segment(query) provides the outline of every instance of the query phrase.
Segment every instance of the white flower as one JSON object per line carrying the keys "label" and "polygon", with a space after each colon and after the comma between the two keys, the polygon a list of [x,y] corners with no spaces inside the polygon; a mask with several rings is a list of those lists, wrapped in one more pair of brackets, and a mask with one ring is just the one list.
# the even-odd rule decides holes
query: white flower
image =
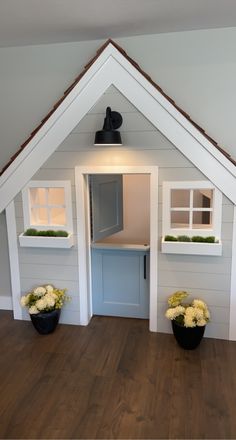
{"label": "white flower", "polygon": [[44,296],[44,300],[46,301],[47,307],[53,307],[55,304],[55,299],[52,294],[48,293]]}
{"label": "white flower", "polygon": [[194,327],[196,326],[195,315],[195,311],[193,307],[191,306],[190,306],[185,309],[184,326],[187,327]]}
{"label": "white flower", "polygon": [[194,317],[198,320],[200,320],[204,318],[204,311],[202,309],[194,307]]}
{"label": "white flower", "polygon": [[28,302],[28,295],[24,295],[26,296],[22,296],[20,300],[20,303],[22,307],[23,307],[27,306]]}
{"label": "white flower", "polygon": [[173,320],[175,318],[174,314],[174,310],[173,308],[169,308],[169,310],[168,308],[165,314],[166,318],[171,319],[169,320]]}
{"label": "white flower", "polygon": [[29,313],[33,314],[41,312],[43,313],[52,310],[59,309],[63,306],[65,301],[69,300],[69,296],[66,295],[66,289],[59,289],[49,284],[43,285],[36,287],[31,291],[21,297],[20,302],[22,307],[26,307],[29,309]]}
{"label": "white flower", "polygon": [[188,295],[188,293],[184,291],[178,291],[173,294],[173,295],[168,298],[168,305],[171,307],[175,307],[181,304],[182,300],[186,298]]}
{"label": "white flower", "polygon": [[197,326],[205,326],[207,323],[208,322],[204,319],[201,319],[197,321]]}
{"label": "white flower", "polygon": [[46,309],[47,305],[47,301],[45,301],[45,298],[40,298],[42,299],[37,300],[35,304],[35,306],[36,306],[38,310],[42,311],[42,310]]}
{"label": "white flower", "polygon": [[[210,317],[210,314],[206,304],[204,301],[197,299],[193,300],[193,304],[192,302],[194,308],[199,311],[198,315],[196,314],[197,319],[199,319],[200,321],[201,318],[207,321],[209,321]],[[200,312],[201,310],[202,314],[201,316]],[[197,325],[199,325],[198,323]]]}
{"label": "white flower", "polygon": [[199,299],[194,299],[191,304],[181,303],[188,295],[188,293],[184,291],[178,291],[168,298],[168,303],[169,307],[164,315],[171,320],[175,320],[181,325],[192,328],[197,326],[201,327],[205,326],[210,319],[210,313],[208,309],[207,304],[203,301]]}
{"label": "white flower", "polygon": [[38,314],[39,312],[39,311],[35,305],[34,305],[30,307],[29,310],[29,314]]}
{"label": "white flower", "polygon": [[194,320],[192,315],[190,313],[189,315],[185,315],[184,320],[184,326],[187,327],[195,327],[196,325],[195,321]]}
{"label": "white flower", "polygon": [[36,288],[35,288],[33,292],[35,295],[40,297],[44,295],[46,293],[46,289],[44,287],[40,286]]}
{"label": "white flower", "polygon": [[193,307],[194,307],[204,310],[204,311],[207,310],[207,306],[204,301],[198,299],[194,299],[192,303]]}
{"label": "white flower", "polygon": [[192,318],[187,316],[185,316],[184,321],[184,326],[187,328],[192,328],[196,326],[196,325]]}
{"label": "white flower", "polygon": [[178,316],[180,315],[184,315],[185,311],[185,308],[183,306],[179,305],[177,306],[176,307],[167,309],[165,316],[169,319],[173,320],[174,319]]}
{"label": "white flower", "polygon": [[54,292],[52,292],[51,294],[50,292],[50,296],[56,300],[58,299],[58,295]]}
{"label": "white flower", "polygon": [[49,293],[53,293],[54,289],[55,288],[51,285],[47,285],[45,288],[48,294]]}

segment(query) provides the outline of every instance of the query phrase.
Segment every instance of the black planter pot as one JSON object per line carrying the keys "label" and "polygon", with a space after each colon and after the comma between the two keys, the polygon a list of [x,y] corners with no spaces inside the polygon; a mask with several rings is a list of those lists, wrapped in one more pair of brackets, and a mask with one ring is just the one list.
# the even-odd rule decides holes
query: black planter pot
{"label": "black planter pot", "polygon": [[35,314],[30,314],[30,317],[33,325],[37,331],[41,334],[47,334],[52,333],[55,329],[58,323],[60,316],[61,309],[57,309],[50,312],[41,313]]}
{"label": "black planter pot", "polygon": [[203,337],[205,330],[205,326],[187,327],[182,326],[177,323],[173,320],[172,323],[172,327],[175,338],[179,345],[183,348],[189,350],[195,349],[200,343]]}

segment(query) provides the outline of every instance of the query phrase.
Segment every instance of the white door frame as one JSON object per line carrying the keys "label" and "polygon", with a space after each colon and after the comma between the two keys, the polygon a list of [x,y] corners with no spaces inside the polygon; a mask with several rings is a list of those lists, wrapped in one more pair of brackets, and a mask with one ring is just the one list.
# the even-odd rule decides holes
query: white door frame
{"label": "white door frame", "polygon": [[79,282],[79,291],[80,325],[87,325],[93,315],[92,306],[91,271],[90,236],[89,204],[88,175],[93,174],[150,174],[150,286],[149,327],[150,331],[157,332],[157,297],[158,291],[157,287],[158,259],[158,166],[79,166],[75,168],[75,178],[77,221],[78,260]]}

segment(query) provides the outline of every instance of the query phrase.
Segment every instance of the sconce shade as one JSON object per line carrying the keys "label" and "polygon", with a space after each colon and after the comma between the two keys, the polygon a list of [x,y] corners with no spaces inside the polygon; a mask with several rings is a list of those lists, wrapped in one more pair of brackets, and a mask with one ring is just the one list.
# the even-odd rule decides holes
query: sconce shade
{"label": "sconce shade", "polygon": [[122,145],[122,142],[120,132],[115,130],[118,128],[122,125],[123,120],[121,115],[117,112],[113,111],[112,112],[110,107],[107,107],[106,112],[106,116],[104,120],[104,124],[102,130],[96,132],[95,137],[94,145]]}
{"label": "sconce shade", "polygon": [[96,132],[94,145],[114,145],[114,144],[118,145],[122,145],[122,141],[121,139],[120,132],[118,131],[112,130],[108,131],[102,130]]}

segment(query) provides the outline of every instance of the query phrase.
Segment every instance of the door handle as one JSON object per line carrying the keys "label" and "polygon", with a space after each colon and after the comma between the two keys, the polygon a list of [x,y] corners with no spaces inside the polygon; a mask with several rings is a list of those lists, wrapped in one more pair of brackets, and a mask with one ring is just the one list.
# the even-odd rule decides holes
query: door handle
{"label": "door handle", "polygon": [[144,260],[143,258],[144,265],[144,269],[143,274],[145,280],[147,277],[147,272],[146,259],[146,255],[144,255]]}

